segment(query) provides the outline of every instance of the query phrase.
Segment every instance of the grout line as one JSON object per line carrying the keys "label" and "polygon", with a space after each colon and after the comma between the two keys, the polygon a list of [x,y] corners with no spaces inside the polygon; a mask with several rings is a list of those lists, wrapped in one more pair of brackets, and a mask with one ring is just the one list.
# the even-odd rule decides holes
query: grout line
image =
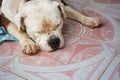
{"label": "grout line", "polygon": [[103,72],[98,79],[99,80],[100,80],[102,76],[103,76],[109,67],[112,63],[114,59],[118,56],[119,58],[119,55],[118,55],[120,51],[120,48],[118,48],[116,52],[114,52],[118,54],[115,54],[106,67]]}
{"label": "grout line", "polygon": [[19,77],[25,79],[23,80],[28,80],[28,79],[21,75],[15,72],[8,70],[10,69],[4,68],[2,67],[1,69],[8,72],[13,74]]}
{"label": "grout line", "polygon": [[9,70],[4,67],[6,65],[18,56],[20,54],[17,54],[8,61],[2,65],[0,65],[0,69],[1,69],[8,72],[17,76],[24,79],[25,80],[29,80],[27,79],[21,75],[15,72]]}
{"label": "grout line", "polygon": [[101,78],[105,73],[115,58],[115,56],[113,56],[113,57],[107,65],[106,67],[101,74],[98,79],[98,80],[102,79]]}
{"label": "grout line", "polygon": [[100,80],[100,79],[104,74],[108,68],[111,64],[112,62],[115,58],[115,56],[116,58],[120,51],[120,48],[119,48],[111,43],[110,42],[102,41],[94,39],[80,35],[75,35],[73,36],[80,37],[93,41],[100,43],[101,43],[112,46],[112,47],[117,48],[117,49],[116,53],[118,54],[115,54],[106,67],[102,73],[99,77],[98,80]]}
{"label": "grout line", "polygon": [[29,80],[27,79],[21,75],[15,72],[9,70],[4,67],[6,65],[17,57],[19,54],[17,54],[14,56],[8,61],[1,65],[0,64],[0,69],[1,69],[8,72],[17,76],[24,79],[25,80]]}
{"label": "grout line", "polygon": [[16,55],[12,57],[9,61],[6,62],[1,65],[0,64],[0,68],[1,68],[10,62],[20,54],[16,54]]}

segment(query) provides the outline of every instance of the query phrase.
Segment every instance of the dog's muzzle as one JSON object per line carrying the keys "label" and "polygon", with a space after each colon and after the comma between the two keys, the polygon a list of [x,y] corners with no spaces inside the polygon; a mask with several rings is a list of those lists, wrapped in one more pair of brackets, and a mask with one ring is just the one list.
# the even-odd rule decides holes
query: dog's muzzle
{"label": "dog's muzzle", "polygon": [[53,37],[50,37],[49,41],[48,39],[48,44],[52,49],[54,51],[58,49],[59,49],[60,43],[60,39],[57,37],[51,36]]}

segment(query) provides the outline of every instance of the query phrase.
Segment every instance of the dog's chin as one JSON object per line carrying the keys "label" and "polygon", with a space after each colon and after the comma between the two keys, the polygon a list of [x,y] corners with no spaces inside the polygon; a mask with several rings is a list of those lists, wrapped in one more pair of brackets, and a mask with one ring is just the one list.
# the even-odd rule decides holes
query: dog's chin
{"label": "dog's chin", "polygon": [[53,52],[58,50],[64,48],[64,46],[60,48],[58,48],[52,49],[51,47],[47,46],[40,46],[40,48],[42,51],[49,52]]}
{"label": "dog's chin", "polygon": [[58,50],[62,48],[51,49],[53,48],[50,47],[45,47],[47,48],[43,47],[40,47],[41,50],[47,52],[53,52]]}
{"label": "dog's chin", "polygon": [[49,52],[53,50],[51,47],[44,45],[45,46],[40,46],[40,49],[43,51]]}
{"label": "dog's chin", "polygon": [[49,51],[49,52],[53,52],[64,48],[64,45],[63,47],[54,49]]}

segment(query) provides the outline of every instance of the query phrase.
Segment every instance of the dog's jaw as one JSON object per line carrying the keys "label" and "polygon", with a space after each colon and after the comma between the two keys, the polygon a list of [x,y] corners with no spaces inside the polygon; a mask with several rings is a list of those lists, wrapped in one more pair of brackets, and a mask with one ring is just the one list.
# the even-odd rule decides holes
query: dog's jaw
{"label": "dog's jaw", "polygon": [[36,42],[39,46],[42,51],[52,51],[52,48],[48,45],[47,41],[48,37],[47,35],[42,35],[36,38]]}
{"label": "dog's jaw", "polygon": [[[64,47],[64,39],[63,35],[61,31],[62,31],[61,28],[62,30],[62,26],[63,25],[59,26],[56,30],[51,32],[52,33],[46,34],[48,33],[42,33],[36,32],[38,33],[34,32],[28,32],[29,36],[38,44],[41,50],[46,51],[51,51]],[[59,43],[58,44],[60,45],[57,46],[55,45],[57,47],[55,48],[51,47],[49,43],[49,42],[51,39],[52,36],[54,41],[54,37],[56,40],[56,38],[61,42]],[[57,42],[53,43],[55,42],[52,43],[54,44],[57,44],[57,43]],[[54,46],[54,45],[53,45],[53,46]]]}

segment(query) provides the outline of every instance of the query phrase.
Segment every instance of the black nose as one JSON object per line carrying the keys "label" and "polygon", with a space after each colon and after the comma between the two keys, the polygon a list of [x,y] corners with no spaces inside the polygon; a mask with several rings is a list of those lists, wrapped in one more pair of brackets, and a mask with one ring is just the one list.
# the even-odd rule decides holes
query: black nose
{"label": "black nose", "polygon": [[49,45],[53,50],[57,50],[59,48],[60,44],[60,39],[56,37],[51,37],[48,42]]}

